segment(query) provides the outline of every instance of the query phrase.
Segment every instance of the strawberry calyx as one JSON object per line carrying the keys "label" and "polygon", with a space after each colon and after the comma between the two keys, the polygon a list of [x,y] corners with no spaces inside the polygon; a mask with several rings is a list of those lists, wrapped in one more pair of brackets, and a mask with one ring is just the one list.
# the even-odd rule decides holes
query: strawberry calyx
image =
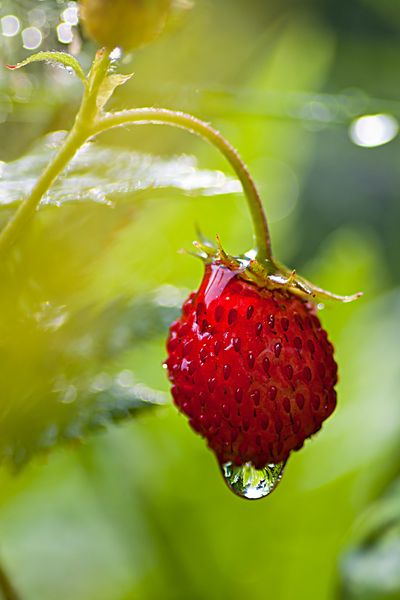
{"label": "strawberry calyx", "polygon": [[192,242],[196,250],[191,253],[199,258],[206,264],[219,264],[237,272],[238,277],[248,282],[255,283],[258,287],[270,290],[278,290],[293,294],[306,301],[313,302],[319,304],[327,300],[331,300],[346,303],[353,302],[363,295],[362,291],[351,295],[339,295],[323,289],[315,285],[300,275],[294,270],[287,267],[273,258],[259,260],[255,252],[251,250],[243,255],[235,256],[229,255],[223,248],[218,235],[215,244],[201,235],[201,241]]}

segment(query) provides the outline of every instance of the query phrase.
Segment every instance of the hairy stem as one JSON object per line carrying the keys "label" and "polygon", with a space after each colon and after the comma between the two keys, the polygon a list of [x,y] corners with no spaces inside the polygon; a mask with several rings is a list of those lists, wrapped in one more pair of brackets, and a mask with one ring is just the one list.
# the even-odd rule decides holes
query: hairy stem
{"label": "hairy stem", "polygon": [[255,184],[245,164],[234,147],[216,130],[206,123],[188,114],[181,112],[164,109],[152,108],[140,108],[113,113],[109,113],[98,121],[93,132],[93,136],[114,127],[132,124],[142,125],[147,124],[152,124],[156,125],[165,124],[183,129],[199,136],[218,148],[230,163],[240,180],[244,190],[253,221],[257,251],[257,258],[262,261],[268,261],[273,262],[272,250],[268,226],[261,199]]}
{"label": "hairy stem", "polygon": [[58,152],[48,165],[40,177],[29,195],[15,212],[0,234],[0,255],[4,254],[14,243],[34,214],[42,198],[79,149],[91,135],[94,123],[98,111],[96,102],[99,89],[102,82],[107,73],[109,62],[109,51],[101,50],[97,54],[92,68],[88,86],[85,91],[80,108],[72,128]]}
{"label": "hairy stem", "polygon": [[0,563],[0,590],[1,594],[5,600],[21,600],[21,598],[15,589],[8,575],[5,571],[2,565]]}
{"label": "hairy stem", "polygon": [[72,158],[80,146],[82,145],[86,138],[78,136],[75,130],[71,130],[71,132],[55,157],[48,165],[35,185],[30,195],[20,206],[1,232],[0,237],[0,254],[4,252],[10,248],[22,230],[35,212],[42,198],[56,178]]}

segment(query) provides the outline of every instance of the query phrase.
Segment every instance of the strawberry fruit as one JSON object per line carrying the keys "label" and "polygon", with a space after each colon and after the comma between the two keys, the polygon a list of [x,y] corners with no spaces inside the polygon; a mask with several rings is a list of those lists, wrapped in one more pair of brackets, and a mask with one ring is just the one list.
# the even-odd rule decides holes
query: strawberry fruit
{"label": "strawberry fruit", "polygon": [[167,345],[168,357],[166,364],[171,382],[174,400],[180,411],[186,415],[192,428],[206,439],[221,465],[228,463],[239,465],[250,463],[257,469],[286,461],[291,451],[299,449],[307,438],[320,429],[323,422],[335,409],[336,399],[337,366],[333,357],[333,348],[316,315],[316,307],[282,286],[273,288],[260,285],[243,277],[243,272],[219,260],[206,264],[205,275],[198,291],[190,295],[183,306],[182,316],[172,324]]}

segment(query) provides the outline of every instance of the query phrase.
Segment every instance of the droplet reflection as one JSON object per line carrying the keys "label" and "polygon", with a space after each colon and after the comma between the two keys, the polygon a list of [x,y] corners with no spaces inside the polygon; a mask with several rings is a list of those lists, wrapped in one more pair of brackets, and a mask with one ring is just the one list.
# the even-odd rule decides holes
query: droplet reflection
{"label": "droplet reflection", "polygon": [[285,463],[269,464],[261,469],[255,469],[251,463],[247,463],[241,466],[237,466],[230,462],[221,466],[222,474],[227,485],[236,495],[246,499],[260,499],[265,497],[272,493],[279,483],[283,474]]}

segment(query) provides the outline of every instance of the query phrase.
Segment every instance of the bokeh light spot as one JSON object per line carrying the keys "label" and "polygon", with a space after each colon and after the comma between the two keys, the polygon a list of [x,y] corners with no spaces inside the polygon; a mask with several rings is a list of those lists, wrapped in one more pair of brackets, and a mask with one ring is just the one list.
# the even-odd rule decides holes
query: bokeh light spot
{"label": "bokeh light spot", "polygon": [[33,50],[37,48],[41,45],[43,37],[41,31],[36,27],[28,27],[22,31],[22,35],[23,45],[24,49]]}
{"label": "bokeh light spot", "polygon": [[68,7],[62,12],[62,18],[64,22],[69,24],[73,26],[73,25],[77,25],[79,20],[78,9],[77,5],[74,3],[70,3]]}
{"label": "bokeh light spot", "polygon": [[73,33],[71,25],[68,23],[60,23],[57,27],[57,35],[59,42],[63,43],[64,44],[69,44],[72,42],[73,38]]}
{"label": "bokeh light spot", "polygon": [[46,11],[41,8],[38,7],[33,9],[29,12],[29,20],[31,25],[34,26],[39,27],[37,28],[45,27],[47,22]]}
{"label": "bokeh light spot", "polygon": [[399,127],[398,121],[391,115],[387,114],[377,114],[373,115],[365,115],[354,120],[350,126],[349,133],[351,139],[356,145],[364,147],[376,147],[387,143],[394,139],[398,133]]}
{"label": "bokeh light spot", "polygon": [[20,21],[16,16],[12,15],[7,15],[1,18],[1,27],[3,36],[8,37],[13,37],[19,32],[20,28]]}

